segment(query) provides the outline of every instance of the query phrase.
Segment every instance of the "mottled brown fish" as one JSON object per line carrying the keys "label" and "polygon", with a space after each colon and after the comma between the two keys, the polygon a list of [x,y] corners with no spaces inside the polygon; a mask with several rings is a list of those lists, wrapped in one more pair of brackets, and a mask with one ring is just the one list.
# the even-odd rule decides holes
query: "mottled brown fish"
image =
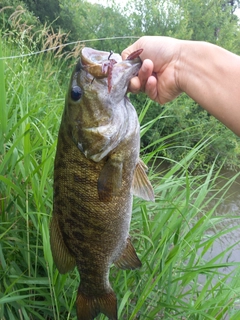
{"label": "mottled brown fish", "polygon": [[80,59],[73,72],[71,79],[59,132],[54,168],[54,196],[53,215],[50,228],[50,235],[51,247],[54,261],[60,273],[65,273],[77,266],[80,276],[80,283],[76,300],[77,316],[78,320],[92,320],[100,313],[104,313],[110,320],[117,320],[117,303],[115,294],[109,282],[109,271],[112,264],[124,269],[134,269],[140,267],[141,263],[136,254],[129,237],[129,229],[131,217],[133,193],[147,200],[154,200],[153,189],[145,173],[146,167],[139,158],[140,140],[140,132],[138,118],[135,110],[126,96],[127,89],[130,79],[138,73],[141,63],[138,52],[122,62],[120,55],[95,50],[86,47],[81,50]]}

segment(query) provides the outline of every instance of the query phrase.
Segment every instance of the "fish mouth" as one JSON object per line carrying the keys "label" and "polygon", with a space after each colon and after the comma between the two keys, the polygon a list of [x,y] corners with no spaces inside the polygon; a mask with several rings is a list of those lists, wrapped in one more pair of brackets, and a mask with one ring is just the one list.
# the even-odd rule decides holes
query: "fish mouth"
{"label": "fish mouth", "polygon": [[129,56],[126,60],[122,60],[121,56],[118,54],[111,51],[109,52],[96,50],[89,47],[85,47],[81,50],[80,55],[80,57],[81,63],[84,69],[94,76],[96,78],[104,78],[108,76],[109,70],[110,69],[112,69],[115,64],[120,63],[124,61],[128,62],[128,64],[134,64],[141,63],[139,56],[132,58]]}
{"label": "fish mouth", "polygon": [[121,57],[119,54],[111,53],[103,51],[99,51],[88,47],[85,47],[81,50],[80,55],[81,63],[84,69],[90,73],[90,74],[96,78],[104,78],[108,76],[108,73],[104,65],[108,66],[110,64],[114,61],[117,63],[122,61]]}
{"label": "fish mouth", "polygon": [[[132,77],[137,75],[141,65],[141,60],[139,57],[143,49],[138,50],[130,55],[126,60],[122,60],[120,55],[112,52],[100,51],[88,47],[84,47],[80,53],[80,58],[81,64],[83,69],[89,73],[95,78],[100,79],[107,78],[108,86],[108,91],[110,94],[114,82],[113,78],[119,78],[117,77],[124,78],[123,74],[128,82]],[[116,77],[116,73],[118,76]]]}
{"label": "fish mouth", "polygon": [[123,61],[120,55],[112,52],[113,51],[109,52],[96,50],[89,47],[84,47],[81,51],[80,55],[83,63],[86,64],[90,64],[101,65],[103,62],[111,60],[110,59],[110,58],[115,60],[117,62]]}

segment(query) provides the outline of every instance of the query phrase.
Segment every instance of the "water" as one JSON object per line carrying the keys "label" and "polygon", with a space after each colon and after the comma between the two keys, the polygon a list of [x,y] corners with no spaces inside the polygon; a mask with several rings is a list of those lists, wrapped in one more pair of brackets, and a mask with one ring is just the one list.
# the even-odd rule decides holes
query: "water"
{"label": "water", "polygon": [[[235,246],[226,254],[224,262],[240,262],[240,176],[237,177],[225,195],[219,195],[216,190],[216,196],[209,204],[207,209],[209,210],[212,209],[217,202],[220,196],[222,197],[222,201],[215,211],[213,216],[225,216],[215,229],[208,231],[213,234],[220,231],[235,227],[235,229],[222,236],[214,242],[213,246],[209,250],[204,257],[206,261],[209,261],[222,252],[231,246]],[[219,175],[219,177],[216,182],[218,189],[221,189],[227,182],[229,180],[235,176],[237,172],[222,170]],[[158,171],[162,173],[168,171],[168,165],[164,163],[160,163],[160,165],[156,165]],[[222,270],[225,273],[229,273],[234,267],[229,267]],[[214,196],[214,192],[208,195],[210,197]],[[230,219],[229,216],[233,216]]]}
{"label": "water", "polygon": [[[228,191],[223,198],[221,204],[217,208],[214,214],[216,216],[226,216],[226,219],[223,218],[217,229],[211,231],[214,233],[234,227],[238,228],[222,236],[214,243],[213,247],[209,251],[206,256],[206,260],[210,260],[217,255],[222,252],[230,246],[235,245],[230,252],[226,255],[225,260],[227,262],[240,262],[240,220],[236,218],[240,217],[240,177],[238,177],[231,186]],[[222,171],[221,175],[227,178],[218,178],[218,182],[219,186],[226,184],[226,179],[231,179],[236,173],[231,172],[227,171]],[[209,206],[210,208],[214,206],[217,200],[212,200]],[[227,273],[232,269],[227,267],[226,270],[222,270]],[[227,217],[231,214],[231,218]]]}
{"label": "water", "polygon": [[[213,234],[226,230],[230,228],[234,228],[234,230],[228,232],[217,239],[213,244],[210,250],[206,253],[204,257],[206,261],[209,261],[225,250],[231,246],[234,246],[225,254],[223,262],[221,259],[221,262],[238,263],[240,262],[240,198],[240,175],[233,183],[227,192],[222,198],[222,202],[217,208],[214,213],[215,216],[224,216],[217,228],[210,231]],[[226,179],[230,179],[235,176],[236,173],[225,171],[220,172],[225,178],[218,178],[218,185],[221,186],[225,185]],[[217,269],[224,274],[229,274],[236,268],[233,266]],[[199,284],[204,284],[206,280],[204,275],[200,275],[199,280]],[[217,203],[217,199],[211,201],[209,205],[209,210]],[[237,299],[235,302],[235,309],[239,309],[239,302]],[[225,315],[223,320],[228,320],[231,318],[229,314]],[[230,277],[227,281],[234,280]]]}
{"label": "water", "polygon": [[[212,265],[225,262],[230,263],[240,263],[240,176],[233,182],[231,186],[225,194],[219,194],[218,191],[229,181],[236,175],[236,172],[231,172],[224,170],[222,170],[216,182],[216,191],[209,192],[209,199],[212,199],[208,205],[207,211],[215,207],[215,206],[221,198],[221,202],[214,211],[213,216],[218,217],[218,216],[222,217],[217,226],[208,231],[212,235],[227,231],[227,233],[222,235],[214,242],[212,246],[204,256],[204,261],[210,261],[215,257],[221,254],[221,261],[215,261]],[[214,286],[214,284],[219,282],[221,278],[224,279],[224,275],[229,276],[224,282],[229,283],[234,280],[235,274],[231,273],[237,267],[233,266],[227,266],[223,268],[218,268],[219,276],[213,278],[210,286]],[[236,318],[232,318],[230,313],[234,310],[240,310],[240,300],[235,298],[234,305],[220,320],[238,319]],[[200,273],[197,279],[200,293],[208,280],[208,274]],[[154,163],[155,167],[157,171],[164,175],[169,169],[166,164],[159,164]],[[191,292],[191,285],[185,287],[185,291],[186,295],[184,299],[188,304],[188,296],[187,292]],[[235,228],[235,229],[229,232],[229,228]],[[224,256],[221,253],[227,250]],[[208,288],[211,292],[211,288]],[[229,249],[232,245],[233,247]],[[226,301],[227,306],[228,301]]]}

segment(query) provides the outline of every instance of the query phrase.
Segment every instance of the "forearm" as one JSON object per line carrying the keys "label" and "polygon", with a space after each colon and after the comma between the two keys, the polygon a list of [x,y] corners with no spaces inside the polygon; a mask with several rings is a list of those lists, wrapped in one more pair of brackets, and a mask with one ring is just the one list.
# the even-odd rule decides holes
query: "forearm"
{"label": "forearm", "polygon": [[218,119],[233,131],[240,136],[240,57],[229,52],[217,46],[203,42],[182,41],[182,43],[179,63],[177,69],[179,87],[204,108]]}

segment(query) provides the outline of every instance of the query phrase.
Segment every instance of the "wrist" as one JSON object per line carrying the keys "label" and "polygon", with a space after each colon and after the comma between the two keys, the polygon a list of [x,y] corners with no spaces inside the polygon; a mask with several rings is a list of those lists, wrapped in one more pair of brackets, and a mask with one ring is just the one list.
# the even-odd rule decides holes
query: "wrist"
{"label": "wrist", "polygon": [[[193,62],[196,61],[196,57],[194,53],[195,49],[193,45],[192,47],[192,41],[182,40],[179,43],[178,57],[177,61],[175,65],[175,72],[176,84],[180,91],[183,92],[188,93],[189,84],[190,78],[194,77],[193,72]],[[193,44],[195,45],[196,43],[195,41]]]}
{"label": "wrist", "polygon": [[212,65],[212,61],[214,61],[214,56],[212,52],[215,46],[211,44],[206,42],[194,41],[190,41],[182,40],[180,44],[179,57],[176,69],[176,78],[177,84],[181,91],[187,93],[191,97],[196,99],[194,89],[202,86],[211,80],[212,76],[211,71]]}

